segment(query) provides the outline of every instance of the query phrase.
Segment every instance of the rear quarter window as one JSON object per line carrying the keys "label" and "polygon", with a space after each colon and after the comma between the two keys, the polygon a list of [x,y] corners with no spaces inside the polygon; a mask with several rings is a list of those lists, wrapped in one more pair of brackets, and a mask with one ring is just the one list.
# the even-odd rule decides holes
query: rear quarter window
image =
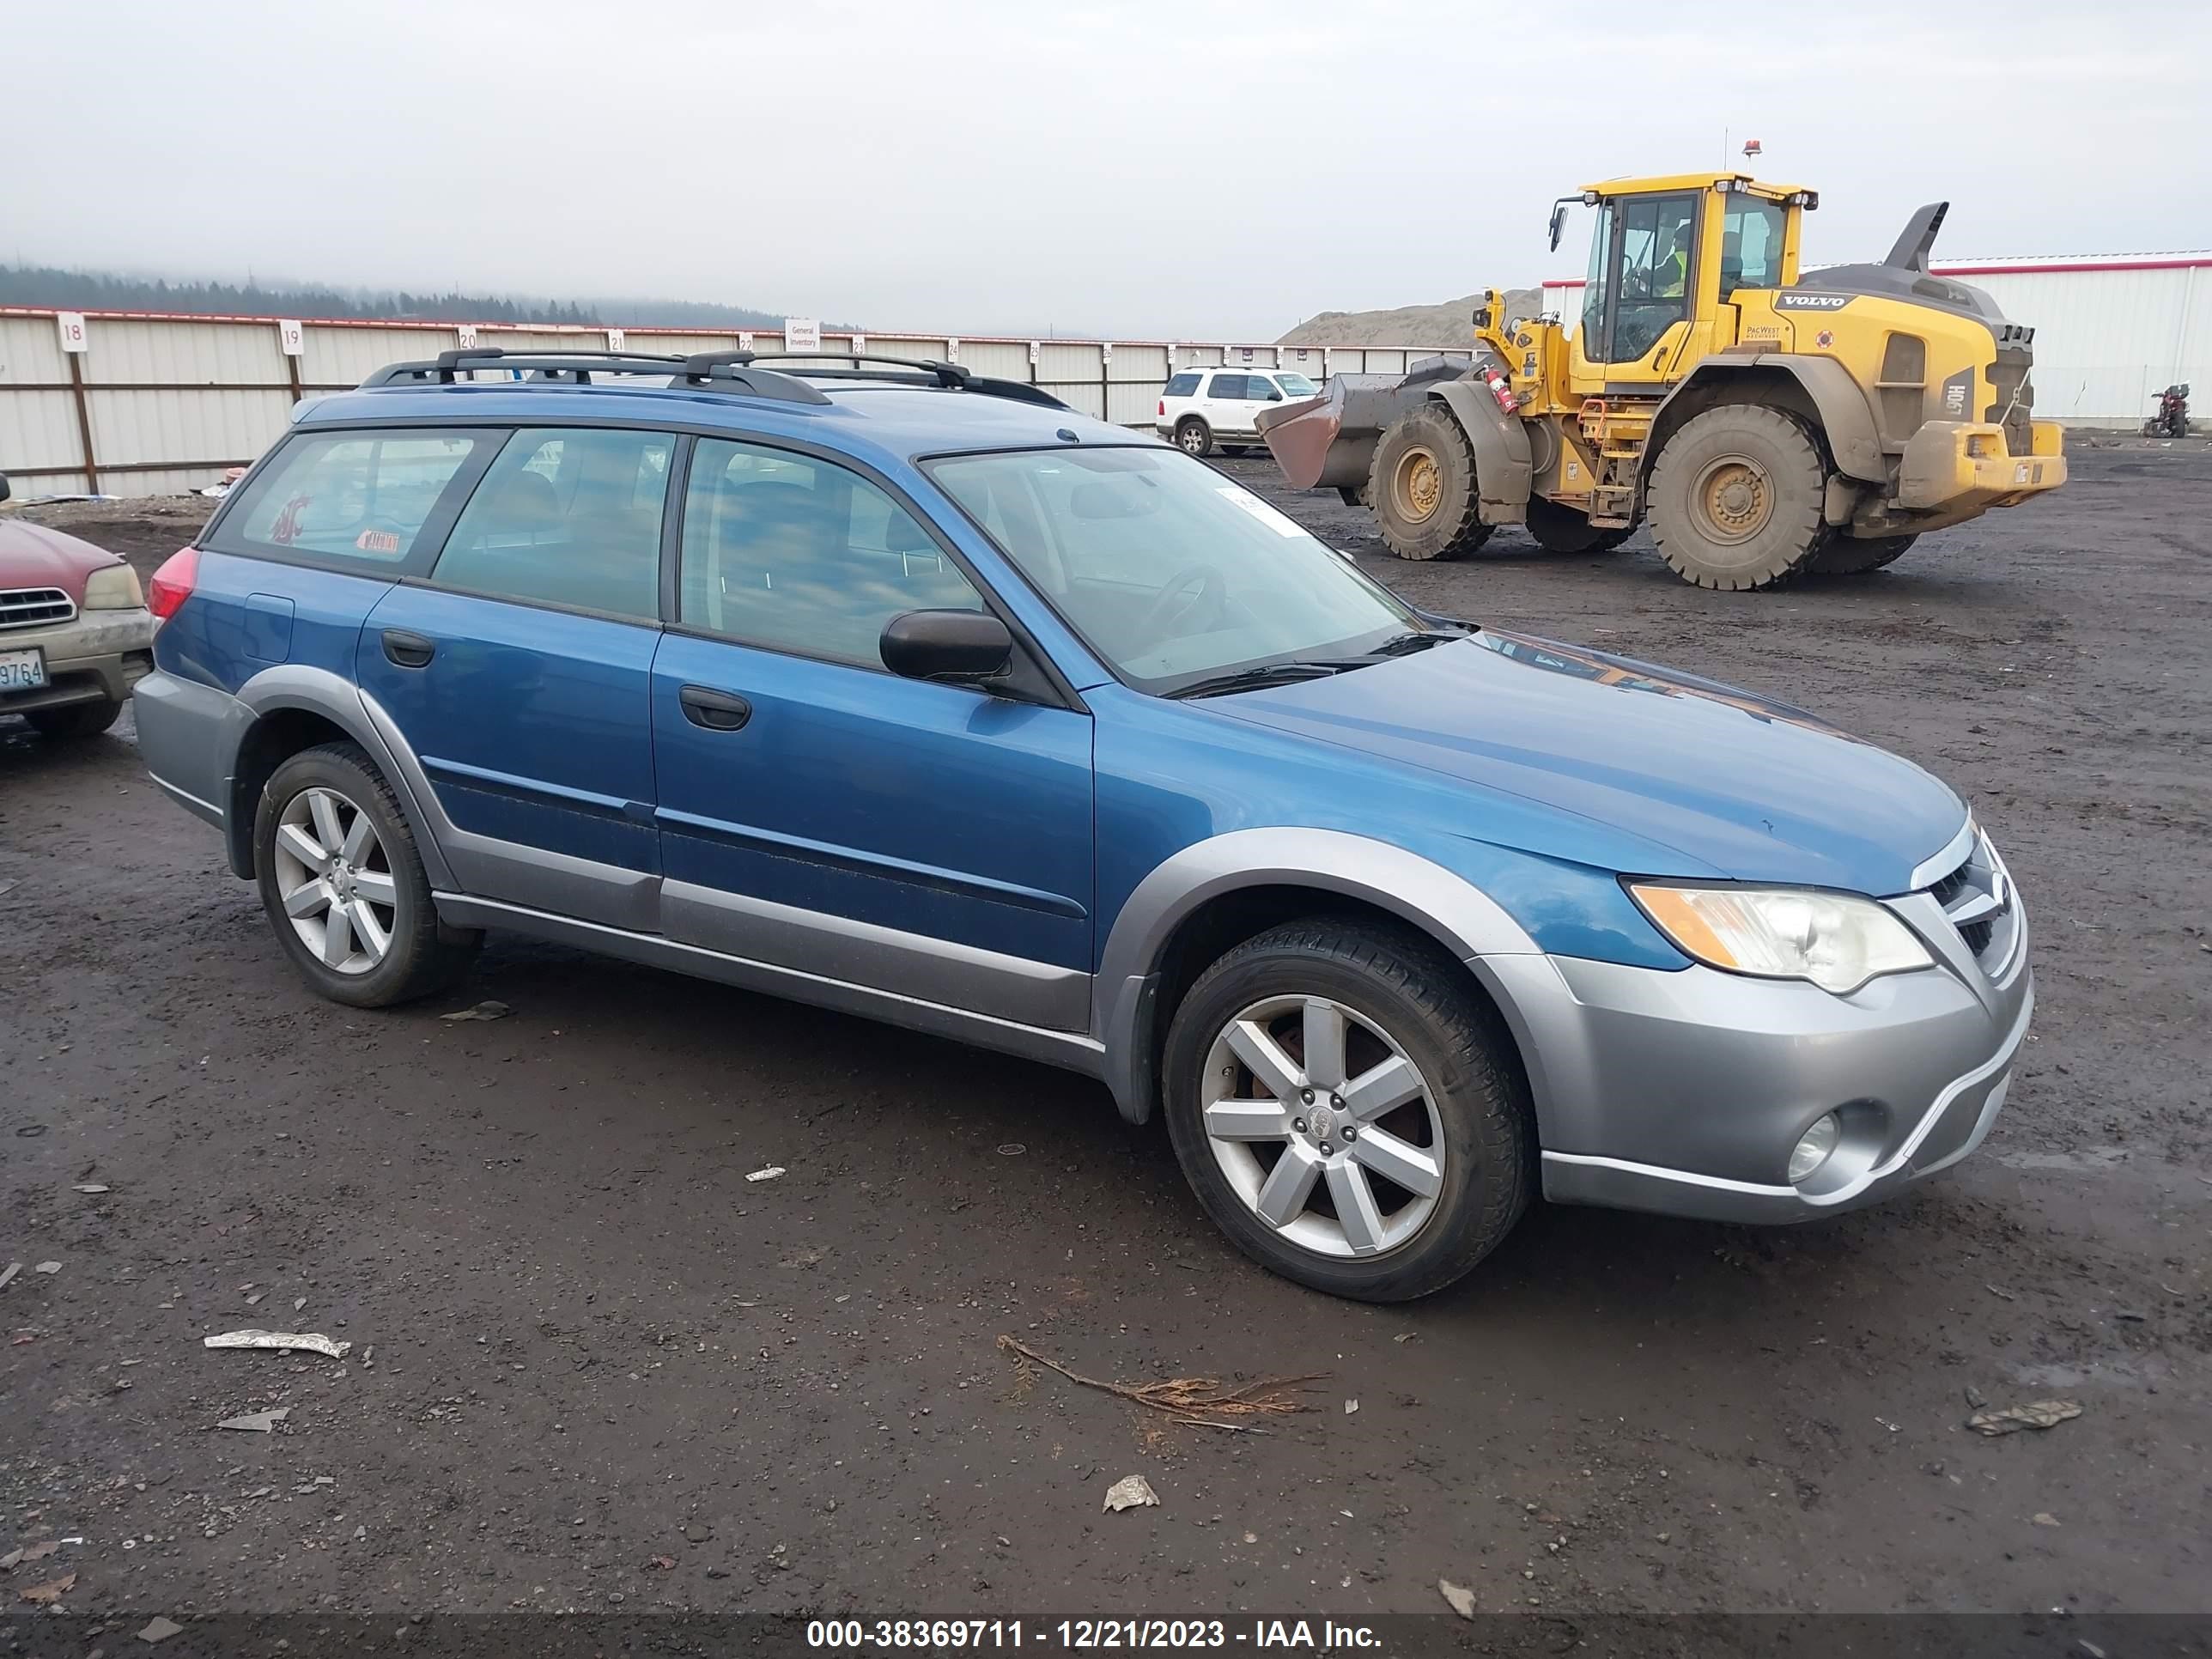
{"label": "rear quarter window", "polygon": [[503,434],[450,429],[411,428],[295,433],[230,503],[206,544],[216,550],[398,573],[416,569],[428,555]]}
{"label": "rear quarter window", "polygon": [[1165,392],[1167,396],[1183,397],[1195,395],[1201,376],[1199,373],[1185,373],[1174,375],[1166,385]]}

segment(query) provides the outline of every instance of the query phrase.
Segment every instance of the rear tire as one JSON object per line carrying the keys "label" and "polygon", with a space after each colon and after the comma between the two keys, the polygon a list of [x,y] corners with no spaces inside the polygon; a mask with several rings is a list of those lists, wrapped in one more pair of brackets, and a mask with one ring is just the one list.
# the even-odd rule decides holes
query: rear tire
{"label": "rear tire", "polygon": [[1823,517],[1827,468],[1812,432],[1796,416],[1764,405],[1721,404],[1691,418],[1669,437],[1655,464],[1647,499],[1652,532],[1667,562],[1685,580],[1704,587],[1727,590],[1761,589],[1781,582],[1808,565],[1830,539]]}
{"label": "rear tire", "polygon": [[1214,446],[1211,430],[1203,420],[1195,416],[1188,416],[1177,423],[1175,431],[1175,441],[1186,453],[1201,458],[1212,453]]}
{"label": "rear tire", "polygon": [[[1534,1130],[1527,1089],[1505,1028],[1455,962],[1424,938],[1382,924],[1317,916],[1275,927],[1230,951],[1202,974],[1177,1006],[1164,1053],[1164,1115],[1177,1158],[1201,1205],[1243,1251],[1274,1273],[1328,1293],[1373,1302],[1410,1301],[1462,1278],[1508,1234],[1534,1191]],[[1258,1030],[1274,1081],[1243,1062]]]}
{"label": "rear tire", "polygon": [[1836,575],[1867,574],[1887,566],[1908,550],[1918,538],[1917,533],[1878,538],[1850,538],[1834,535],[1814,558],[1807,568],[1817,574]]}
{"label": "rear tire", "polygon": [[1474,451],[1457,419],[1441,404],[1430,403],[1402,417],[1382,434],[1371,462],[1366,496],[1385,543],[1398,557],[1418,561],[1463,558],[1486,541],[1492,528],[1480,521]]}
{"label": "rear tire", "polygon": [[258,890],[279,943],[307,983],[324,997],[351,1006],[374,1007],[404,1002],[443,988],[466,969],[481,935],[447,928],[440,922],[414,837],[394,792],[362,750],[350,743],[334,743],[301,751],[278,765],[264,787],[257,809],[253,841]]}
{"label": "rear tire", "polygon": [[62,742],[88,739],[107,731],[118,720],[124,706],[123,702],[105,699],[29,711],[25,717],[33,729],[48,740]]}
{"label": "rear tire", "polygon": [[1527,504],[1526,526],[1531,536],[1546,551],[1570,555],[1607,552],[1618,547],[1633,533],[1632,529],[1593,526],[1584,512],[1534,495]]}

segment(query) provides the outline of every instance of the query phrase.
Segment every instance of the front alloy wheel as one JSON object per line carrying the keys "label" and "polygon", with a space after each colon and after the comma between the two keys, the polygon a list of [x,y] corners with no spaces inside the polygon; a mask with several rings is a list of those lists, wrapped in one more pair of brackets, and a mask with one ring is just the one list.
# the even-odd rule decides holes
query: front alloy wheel
{"label": "front alloy wheel", "polygon": [[1164,1112],[1179,1164],[1209,1215],[1246,1254],[1276,1273],[1316,1289],[1374,1302],[1425,1296],[1462,1276],[1506,1235],[1532,1194],[1534,1123],[1513,1039],[1464,968],[1424,935],[1380,919],[1317,916],[1280,925],[1233,948],[1199,975],[1176,1007],[1162,1058]]}
{"label": "front alloy wheel", "polygon": [[1236,1194],[1260,1221],[1292,1244],[1331,1257],[1372,1256],[1396,1249],[1413,1239],[1434,1215],[1448,1153],[1431,1088],[1403,1050],[1378,1024],[1325,997],[1275,996],[1243,1008],[1222,1028],[1209,1053],[1204,1124],[1213,1158]]}

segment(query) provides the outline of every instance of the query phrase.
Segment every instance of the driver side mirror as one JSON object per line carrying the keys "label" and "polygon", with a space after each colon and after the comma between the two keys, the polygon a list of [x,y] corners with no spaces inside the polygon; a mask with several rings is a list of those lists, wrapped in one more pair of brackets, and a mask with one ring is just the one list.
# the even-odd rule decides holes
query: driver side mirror
{"label": "driver side mirror", "polygon": [[1265,400],[1271,402],[1283,402],[1283,393],[1278,389],[1270,384],[1265,394]]}
{"label": "driver side mirror", "polygon": [[1565,204],[1562,203],[1554,205],[1550,216],[1548,226],[1550,250],[1556,252],[1560,245],[1567,215]]}
{"label": "driver side mirror", "polygon": [[879,655],[888,670],[903,678],[961,684],[973,684],[1002,675],[1011,665],[1013,641],[1009,629],[998,617],[983,612],[959,610],[916,610],[898,614],[885,625],[879,641]]}
{"label": "driver side mirror", "polygon": [[11,494],[10,485],[5,475],[0,473],[0,502],[8,500]]}

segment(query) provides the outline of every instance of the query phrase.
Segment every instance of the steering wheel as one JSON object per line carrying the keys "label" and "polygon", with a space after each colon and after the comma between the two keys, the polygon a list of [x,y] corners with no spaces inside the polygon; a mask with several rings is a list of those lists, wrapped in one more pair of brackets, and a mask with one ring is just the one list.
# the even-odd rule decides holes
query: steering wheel
{"label": "steering wheel", "polygon": [[1147,640],[1170,632],[1170,623],[1180,624],[1197,613],[1198,607],[1210,600],[1214,614],[1221,610],[1224,599],[1221,574],[1217,567],[1194,564],[1178,572],[1164,585],[1135,626],[1138,636]]}

